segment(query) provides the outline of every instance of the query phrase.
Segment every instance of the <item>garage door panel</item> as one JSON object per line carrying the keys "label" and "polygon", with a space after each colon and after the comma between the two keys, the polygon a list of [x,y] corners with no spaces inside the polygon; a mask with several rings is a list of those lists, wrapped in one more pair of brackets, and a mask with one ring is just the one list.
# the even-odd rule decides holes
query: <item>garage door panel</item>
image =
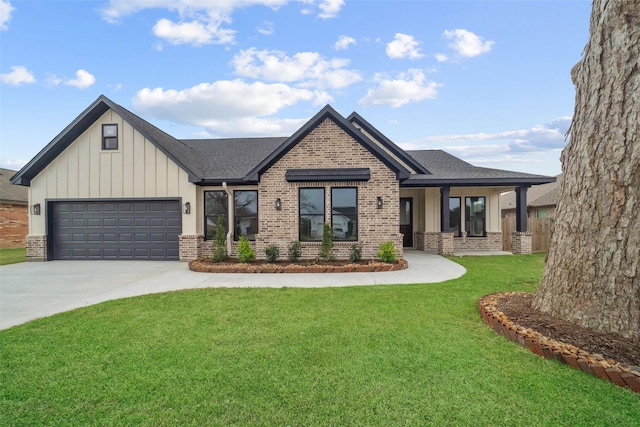
{"label": "garage door panel", "polygon": [[53,255],[55,259],[136,259],[177,260],[179,256],[179,236],[182,230],[180,203],[176,201],[115,201],[52,202],[53,228]]}

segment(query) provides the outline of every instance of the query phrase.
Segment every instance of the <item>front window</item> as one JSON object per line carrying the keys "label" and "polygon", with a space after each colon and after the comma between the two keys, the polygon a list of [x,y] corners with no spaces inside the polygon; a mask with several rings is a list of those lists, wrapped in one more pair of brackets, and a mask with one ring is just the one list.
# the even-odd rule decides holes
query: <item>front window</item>
{"label": "front window", "polygon": [[301,188],[299,194],[299,239],[301,242],[308,241],[322,241],[323,228],[325,220],[325,192],[324,188]]}
{"label": "front window", "polygon": [[118,128],[117,124],[102,124],[102,150],[118,150]]}
{"label": "front window", "polygon": [[332,188],[331,193],[332,201],[332,228],[334,241],[358,240],[357,221],[358,216],[357,207],[357,188]]}
{"label": "front window", "polygon": [[461,197],[450,197],[449,200],[449,229],[456,237],[461,235]]}
{"label": "front window", "polygon": [[542,208],[536,210],[536,217],[539,218],[549,218],[549,212],[548,208]]}
{"label": "front window", "polygon": [[235,233],[235,240],[239,239],[240,236],[244,236],[247,240],[255,240],[255,237],[258,230],[258,191],[254,190],[248,191],[234,191],[234,211]]}
{"label": "front window", "polygon": [[467,235],[471,237],[481,237],[485,236],[486,227],[485,226],[485,197],[466,197],[465,224]]}
{"label": "front window", "polygon": [[225,233],[228,231],[228,198],[225,191],[204,191],[205,207],[205,239],[210,240],[214,239],[218,222],[221,218]]}

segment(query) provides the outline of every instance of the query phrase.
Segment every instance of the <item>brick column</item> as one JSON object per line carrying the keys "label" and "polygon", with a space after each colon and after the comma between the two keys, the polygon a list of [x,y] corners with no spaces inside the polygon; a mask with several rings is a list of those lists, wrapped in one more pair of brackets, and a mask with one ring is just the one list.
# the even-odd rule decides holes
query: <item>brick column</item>
{"label": "brick column", "polygon": [[512,250],[513,254],[532,254],[532,233],[528,232],[516,232],[518,231],[512,233]]}
{"label": "brick column", "polygon": [[447,232],[439,233],[438,242],[438,253],[443,256],[448,256],[453,255],[454,251],[454,233]]}
{"label": "brick column", "polygon": [[202,256],[202,245],[203,247],[204,236],[200,235],[192,234],[183,234],[179,236],[179,261],[191,261],[197,258]]}
{"label": "brick column", "polygon": [[26,261],[47,261],[47,235],[26,235]]}

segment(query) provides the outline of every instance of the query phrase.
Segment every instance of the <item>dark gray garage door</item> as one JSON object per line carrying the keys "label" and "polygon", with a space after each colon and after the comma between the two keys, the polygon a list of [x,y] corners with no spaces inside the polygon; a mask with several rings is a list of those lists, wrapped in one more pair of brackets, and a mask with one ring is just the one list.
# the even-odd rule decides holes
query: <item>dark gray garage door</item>
{"label": "dark gray garage door", "polygon": [[157,201],[141,200],[127,201],[75,201],[53,202],[51,208],[52,222],[53,258],[62,260],[95,259],[160,260],[179,260],[179,246],[178,237],[181,233],[181,215],[180,202],[176,200],[161,200]]}

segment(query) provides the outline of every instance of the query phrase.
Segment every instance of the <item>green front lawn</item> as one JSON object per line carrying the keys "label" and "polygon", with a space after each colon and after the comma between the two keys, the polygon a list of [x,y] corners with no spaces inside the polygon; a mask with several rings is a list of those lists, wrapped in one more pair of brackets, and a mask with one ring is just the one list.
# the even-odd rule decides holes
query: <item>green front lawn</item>
{"label": "green front lawn", "polygon": [[348,426],[352,425],[517,426],[637,426],[640,419],[640,396],[556,362],[547,361],[498,336],[480,321],[475,304],[480,295],[500,291],[534,291],[543,267],[544,254],[528,256],[481,257],[457,259],[469,272],[460,279],[440,284],[427,284],[319,289],[206,289],[160,294],[108,302],[43,319],[0,332],[0,425],[200,425]]}
{"label": "green front lawn", "polygon": [[6,249],[0,249],[0,266],[10,264],[24,262],[26,259],[26,248],[8,248]]}

